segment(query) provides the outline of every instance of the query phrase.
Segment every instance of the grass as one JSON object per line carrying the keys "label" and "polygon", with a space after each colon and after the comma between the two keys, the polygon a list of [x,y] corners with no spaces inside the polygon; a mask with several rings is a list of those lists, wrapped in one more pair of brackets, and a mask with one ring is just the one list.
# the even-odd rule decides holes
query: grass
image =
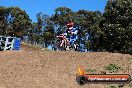
{"label": "grass", "polygon": [[128,87],[132,88],[130,87],[132,87],[132,83],[131,81],[128,85]]}
{"label": "grass", "polygon": [[128,58],[128,60],[132,60],[132,58]]}
{"label": "grass", "polygon": [[118,85],[111,85],[106,88],[119,88]]}
{"label": "grass", "polygon": [[96,71],[96,69],[86,69],[86,72],[95,73]]}
{"label": "grass", "polygon": [[107,66],[105,66],[105,70],[109,71],[110,73],[115,72],[117,72],[120,68],[121,70],[121,67],[114,64],[110,64]]}

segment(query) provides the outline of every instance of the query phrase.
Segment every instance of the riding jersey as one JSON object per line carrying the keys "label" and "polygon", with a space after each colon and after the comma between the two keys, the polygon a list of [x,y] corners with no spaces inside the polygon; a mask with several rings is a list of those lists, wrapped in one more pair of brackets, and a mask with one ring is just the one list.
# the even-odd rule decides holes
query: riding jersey
{"label": "riding jersey", "polygon": [[73,44],[74,44],[74,43],[78,38],[78,34],[77,36],[78,30],[75,28],[73,28],[71,32],[72,34],[70,38],[70,43]]}

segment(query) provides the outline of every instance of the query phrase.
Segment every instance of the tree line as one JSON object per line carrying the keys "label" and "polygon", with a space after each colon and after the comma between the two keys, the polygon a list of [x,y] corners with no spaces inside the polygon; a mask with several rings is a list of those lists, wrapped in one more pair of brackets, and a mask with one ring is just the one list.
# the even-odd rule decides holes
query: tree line
{"label": "tree line", "polygon": [[40,45],[45,48],[52,44],[54,44],[57,35],[64,32],[66,28],[66,23],[70,21],[74,21],[75,25],[79,32],[78,34],[79,38],[77,43],[82,44],[85,46],[83,48],[88,51],[97,51],[95,52],[102,51],[115,52],[132,54],[132,1],[130,0],[108,0],[105,7],[103,14],[99,11],[94,11],[80,10],[75,12],[70,9],[71,8],[63,7],[59,7],[55,9],[54,14],[51,16],[41,13],[41,12],[36,14],[37,22],[32,22],[32,21],[25,11],[20,9],[19,7],[6,7],[0,6],[0,35],[9,36],[14,36],[19,37],[23,39],[27,39],[28,42],[32,44],[36,44]]}

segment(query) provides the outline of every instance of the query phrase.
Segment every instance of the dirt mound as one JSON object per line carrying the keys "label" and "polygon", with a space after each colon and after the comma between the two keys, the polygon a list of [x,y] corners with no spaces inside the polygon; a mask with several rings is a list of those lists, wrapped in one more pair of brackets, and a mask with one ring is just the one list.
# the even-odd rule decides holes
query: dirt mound
{"label": "dirt mound", "polygon": [[[101,71],[105,71],[104,66],[107,66],[112,63],[122,67],[122,70],[119,70],[118,73],[128,73],[132,76],[132,59],[131,61],[132,55],[126,54],[113,53],[103,52],[90,52],[86,53],[69,51],[62,52],[60,51],[56,52],[52,51],[47,51],[43,50],[29,47],[23,44],[22,49],[23,50],[17,51],[4,51],[0,52],[0,88],[105,88],[109,85],[99,84],[92,84],[80,86],[76,83],[76,70],[79,65],[83,65],[86,69],[96,69],[95,73],[99,73]],[[129,85],[127,85],[123,88],[129,88]]]}

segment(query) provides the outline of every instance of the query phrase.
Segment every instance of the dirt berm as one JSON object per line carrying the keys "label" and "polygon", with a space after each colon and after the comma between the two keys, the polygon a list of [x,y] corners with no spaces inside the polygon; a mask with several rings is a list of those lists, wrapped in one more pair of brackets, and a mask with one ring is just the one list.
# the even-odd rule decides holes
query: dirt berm
{"label": "dirt berm", "polygon": [[[101,84],[88,84],[81,86],[76,83],[76,70],[79,65],[81,65],[85,67],[85,69],[91,69],[91,73],[92,72],[99,73],[102,71],[108,72],[109,71],[105,70],[104,66],[108,66],[110,64],[114,64],[122,68],[115,73],[128,73],[132,76],[132,55],[126,54],[115,53],[101,52],[84,52],[64,51],[63,52],[59,51],[55,52],[55,51],[42,50],[38,48],[34,48],[27,45],[22,45],[22,49],[18,51],[1,51],[0,54],[0,88],[106,88],[110,86],[111,85]],[[132,83],[124,86],[123,88],[130,88],[132,85]],[[111,87],[114,88],[116,87]]]}

